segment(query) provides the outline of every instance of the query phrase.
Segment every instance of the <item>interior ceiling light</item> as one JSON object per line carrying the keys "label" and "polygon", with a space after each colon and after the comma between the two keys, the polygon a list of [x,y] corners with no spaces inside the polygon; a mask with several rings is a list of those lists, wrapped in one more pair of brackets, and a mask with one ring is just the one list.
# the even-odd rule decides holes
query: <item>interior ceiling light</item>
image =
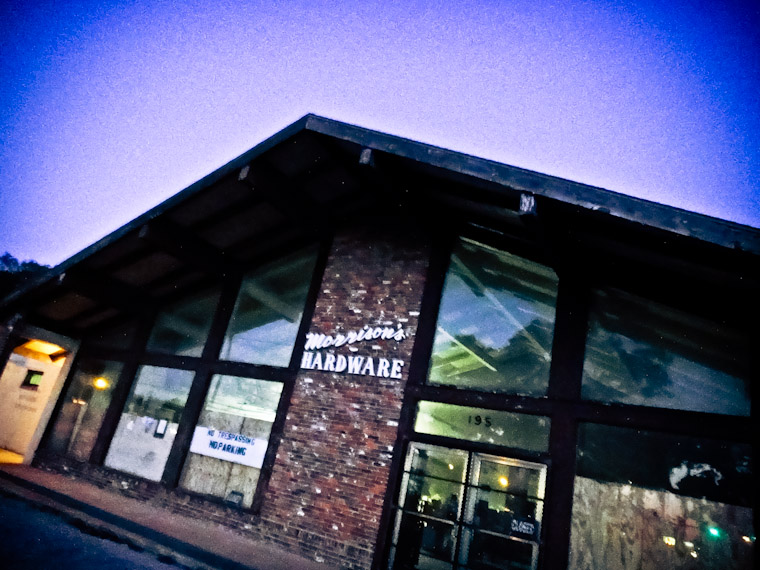
{"label": "interior ceiling light", "polygon": [[100,377],[93,379],[93,385],[96,389],[101,390],[105,390],[110,384],[109,382],[106,378]]}
{"label": "interior ceiling light", "polygon": [[28,341],[21,346],[29,350],[47,355],[48,356],[66,351],[61,347],[52,343],[36,339],[33,339]]}

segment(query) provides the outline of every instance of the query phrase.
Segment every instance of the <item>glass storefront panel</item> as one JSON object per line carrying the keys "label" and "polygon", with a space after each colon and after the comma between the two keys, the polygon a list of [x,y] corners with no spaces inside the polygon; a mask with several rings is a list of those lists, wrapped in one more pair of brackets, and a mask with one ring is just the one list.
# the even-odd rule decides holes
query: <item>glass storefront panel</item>
{"label": "glass storefront panel", "polygon": [[437,435],[534,451],[548,451],[550,419],[546,417],[448,404],[421,400],[418,404],[415,426],[415,432],[433,435]]}
{"label": "glass storefront panel", "polygon": [[283,386],[281,383],[241,377],[214,375],[202,412],[198,421],[180,482],[180,486],[191,491],[223,498],[230,503],[247,508],[251,506]]}
{"label": "glass storefront panel", "polygon": [[754,490],[751,467],[751,447],[747,445],[582,423],[579,433],[577,472],[574,491],[570,562],[571,570],[645,570],[711,568],[726,570],[748,570],[753,568],[754,535],[751,502]]}
{"label": "glass storefront panel", "polygon": [[49,448],[58,453],[68,455],[82,461],[88,460],[112,397],[113,391],[119,378],[123,365],[119,363],[90,359],[82,359],[77,366],[70,384],[65,394],[60,412],[55,422],[49,444]]}
{"label": "glass storefront panel", "polygon": [[537,564],[546,477],[546,465],[424,444],[412,443],[408,452],[398,500],[389,561],[391,569],[474,568],[536,568]]}
{"label": "glass storefront panel", "polygon": [[244,277],[220,355],[220,359],[283,367],[288,365],[293,350],[316,260],[317,248],[312,247],[254,270]]}
{"label": "glass storefront panel", "polygon": [[442,295],[429,377],[429,384],[454,386],[461,388],[539,396],[546,394],[550,368],[558,277],[552,270],[537,263],[463,239],[453,251]]}
{"label": "glass storefront panel", "polygon": [[596,292],[592,305],[583,375],[583,398],[597,401],[746,416],[750,414],[749,375],[749,343],[746,336],[722,323],[714,322],[615,290]]}
{"label": "glass storefront panel", "polygon": [[178,355],[199,357],[202,353],[219,299],[219,291],[210,291],[183,300],[162,311],[158,316],[151,332],[147,347],[147,351],[152,351]]}
{"label": "glass storefront panel", "polygon": [[118,425],[105,460],[105,466],[159,482],[176,435],[177,429],[195,372],[150,366],[142,366],[139,370]]}

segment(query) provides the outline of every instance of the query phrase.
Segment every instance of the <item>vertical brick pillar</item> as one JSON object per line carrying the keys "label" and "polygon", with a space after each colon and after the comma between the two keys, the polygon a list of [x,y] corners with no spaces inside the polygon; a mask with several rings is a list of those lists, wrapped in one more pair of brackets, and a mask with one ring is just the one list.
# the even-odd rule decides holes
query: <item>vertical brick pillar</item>
{"label": "vertical brick pillar", "polygon": [[[428,244],[408,237],[398,238],[391,233],[374,230],[354,230],[335,237],[309,332],[333,336],[371,328],[403,328],[406,338],[399,340],[381,338],[354,342],[310,351],[320,364],[311,369],[302,368],[297,378],[275,464],[261,513],[261,521],[275,540],[314,559],[349,568],[368,568],[371,564],[385,492],[389,481],[389,470],[416,329],[429,255]],[[329,362],[327,354],[364,358],[362,374],[317,369]],[[372,358],[372,370],[367,364],[367,358]]]}

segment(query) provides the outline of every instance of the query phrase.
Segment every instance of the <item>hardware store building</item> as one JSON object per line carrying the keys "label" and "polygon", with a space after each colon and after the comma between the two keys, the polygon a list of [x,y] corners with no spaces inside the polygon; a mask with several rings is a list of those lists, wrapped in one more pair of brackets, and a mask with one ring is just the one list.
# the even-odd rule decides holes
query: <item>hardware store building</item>
{"label": "hardware store building", "polygon": [[753,568],[757,479],[751,462],[757,443],[757,339],[760,232],[754,229],[309,115],[59,266],[0,304],[0,447],[41,468],[63,472],[178,513],[195,515],[334,568],[612,570],[678,568]]}

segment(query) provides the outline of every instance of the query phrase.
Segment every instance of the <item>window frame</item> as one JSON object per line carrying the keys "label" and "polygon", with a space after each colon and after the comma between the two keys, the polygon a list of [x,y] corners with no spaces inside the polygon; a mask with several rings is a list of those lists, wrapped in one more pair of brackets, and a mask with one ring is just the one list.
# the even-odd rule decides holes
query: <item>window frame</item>
{"label": "window frame", "polygon": [[[295,384],[307,331],[310,325],[332,241],[330,237],[323,236],[318,239],[299,241],[270,252],[235,272],[222,277],[203,280],[191,289],[161,301],[161,307],[169,306],[215,287],[220,291],[201,356],[184,356],[148,350],[148,341],[161,311],[154,305],[147,308],[136,317],[136,330],[127,346],[113,348],[84,342],[62,389],[64,394],[72,380],[77,365],[82,358],[92,358],[112,361],[123,365],[88,463],[103,466],[124,407],[141,366],[152,366],[191,371],[194,376],[174,441],[161,478],[157,483],[175,492],[198,496],[204,500],[229,506],[222,498],[185,490],[178,485],[195,428],[214,374],[231,375],[280,382],[283,386],[261,471],[251,507],[239,509],[255,515],[259,513],[272,471],[277,449],[282,438],[287,410]],[[263,266],[280,258],[314,246],[316,258],[290,360],[286,367],[277,367],[240,362],[220,360],[220,351],[244,275],[257,266]],[[58,400],[46,429],[40,450],[45,450],[62,405],[62,399]],[[144,480],[137,475],[124,475]],[[120,322],[111,325],[117,327],[125,323]],[[116,473],[123,472],[104,467]],[[134,315],[130,315],[130,321],[135,320]],[[48,453],[57,454],[47,449]]]}
{"label": "window frame", "polygon": [[[616,265],[608,272],[605,257],[615,257],[617,253],[590,252],[588,247],[545,239],[537,246],[518,239],[477,228],[455,233],[443,232],[436,236],[423,295],[418,328],[391,467],[391,479],[386,491],[383,512],[373,565],[374,570],[389,568],[395,507],[400,488],[406,450],[416,442],[545,463],[548,469],[541,543],[552,547],[540,549],[538,568],[545,570],[566,570],[568,562],[579,423],[592,423],[747,443],[753,443],[757,412],[753,405],[749,417],[623,404],[595,402],[581,399],[583,367],[593,289],[613,287],[662,304],[676,299],[675,307],[689,312],[697,296],[686,299],[679,297],[680,287],[651,280],[647,271],[648,260],[637,259],[630,265]],[[548,390],[544,397],[521,396],[505,393],[491,393],[427,384],[439,309],[450,258],[458,240],[463,237],[541,263],[555,270],[559,280],[558,284],[551,366]],[[414,428],[417,403],[422,400],[546,416],[551,422],[548,453],[534,454],[521,450],[416,433]],[[720,302],[729,309],[730,318],[740,318],[735,300],[724,300]],[[760,388],[756,382],[751,388],[754,400]],[[760,335],[746,331],[756,344]],[[692,282],[686,275],[679,286]]]}

